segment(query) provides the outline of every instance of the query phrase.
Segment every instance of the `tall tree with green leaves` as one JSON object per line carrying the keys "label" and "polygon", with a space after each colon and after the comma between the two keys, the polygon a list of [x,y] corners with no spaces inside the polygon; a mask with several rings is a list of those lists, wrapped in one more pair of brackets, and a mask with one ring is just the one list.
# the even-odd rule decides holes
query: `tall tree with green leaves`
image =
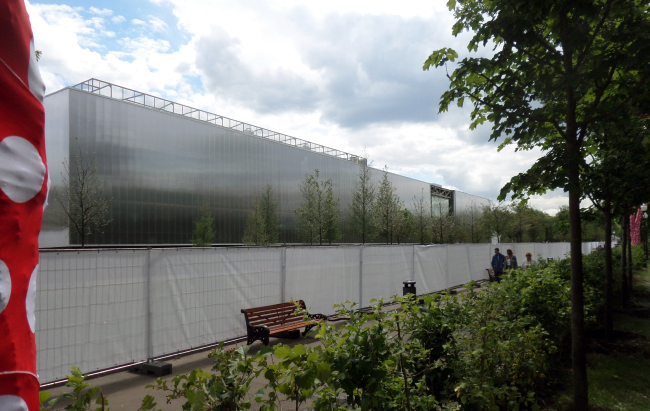
{"label": "tall tree with green leaves", "polygon": [[485,229],[489,232],[491,236],[496,236],[497,242],[501,242],[504,240],[504,236],[509,230],[512,220],[511,213],[507,206],[500,204],[490,204],[483,207],[482,222]]}
{"label": "tall tree with green leaves", "polygon": [[280,220],[278,203],[274,200],[272,187],[268,184],[266,189],[259,197],[254,200],[253,209],[246,221],[243,239],[243,244],[265,246],[277,243],[279,238]]}
{"label": "tall tree with green leaves", "polygon": [[371,169],[367,161],[361,164],[352,197],[352,202],[349,206],[347,220],[349,229],[354,238],[360,239],[362,243],[370,242],[377,236],[377,230],[372,212],[376,199],[376,188],[371,179]]}
{"label": "tall tree with green leaves", "polygon": [[422,245],[427,244],[431,241],[431,204],[430,195],[428,192],[426,200],[423,193],[419,199],[414,196],[411,206],[411,211],[413,219],[413,230],[416,242]]}
{"label": "tall tree with green leaves", "polygon": [[462,237],[463,242],[476,243],[489,239],[482,226],[482,210],[473,200],[470,205],[458,215],[454,216],[456,224],[457,232],[459,232],[459,237]]}
{"label": "tall tree with green leaves", "polygon": [[300,188],[303,198],[303,203],[295,212],[297,216],[297,230],[300,241],[312,245],[315,243],[321,245],[325,242],[330,244],[337,241],[340,237],[339,212],[339,200],[334,198],[332,180],[330,179],[323,181],[319,181],[319,171],[316,169],[314,175],[306,175],[305,180],[301,183]]}
{"label": "tall tree with green leaves", "polygon": [[403,203],[396,193],[396,189],[392,184],[388,178],[388,174],[387,167],[384,167],[382,179],[377,191],[377,197],[373,211],[375,223],[380,233],[386,240],[386,244],[391,244],[393,243],[400,220],[400,211],[403,207]]}
{"label": "tall tree with green leaves", "polygon": [[[581,244],[580,199],[584,191],[579,177],[588,166],[584,155],[596,146],[590,131],[595,125],[613,118],[640,97],[650,76],[650,38],[649,3],[643,0],[524,1],[520,0],[449,0],[448,5],[457,20],[452,29],[455,36],[464,30],[474,31],[467,49],[475,52],[482,46],[488,45],[493,51],[486,57],[468,57],[459,62],[450,77],[450,89],[441,96],[440,111],[446,111],[454,100],[461,107],[467,98],[473,105],[471,129],[487,121],[492,123],[491,140],[504,139],[499,148],[515,143],[517,150],[542,149],[543,154],[529,170],[514,177],[503,188],[499,197],[502,201],[509,192],[515,199],[543,193],[550,189],[562,188],[569,193],[569,212],[571,231],[572,360],[575,410],[588,410],[587,382],[584,331],[584,301]],[[443,66],[459,56],[453,49],[443,48],[432,53],[425,63],[424,69]]]}
{"label": "tall tree with green leaves", "polygon": [[198,218],[194,222],[194,228],[193,235],[191,242],[194,247],[209,247],[213,244],[215,237],[214,222],[214,218],[210,209],[207,205],[203,205],[200,209]]}
{"label": "tall tree with green leaves", "polygon": [[339,200],[334,198],[332,180],[328,178],[328,180],[321,182],[321,190],[323,194],[323,239],[321,240],[331,244],[340,240],[341,234],[339,216],[340,209]]}
{"label": "tall tree with green leaves", "polygon": [[395,237],[398,244],[407,242],[413,236],[415,227],[415,220],[414,216],[408,208],[404,208],[399,211],[397,226],[395,232]]}
{"label": "tall tree with green leaves", "polygon": [[432,204],[431,232],[432,242],[440,244],[451,243],[452,241],[452,237],[455,227],[455,221],[454,216],[450,214],[449,205],[447,201],[437,201]]}

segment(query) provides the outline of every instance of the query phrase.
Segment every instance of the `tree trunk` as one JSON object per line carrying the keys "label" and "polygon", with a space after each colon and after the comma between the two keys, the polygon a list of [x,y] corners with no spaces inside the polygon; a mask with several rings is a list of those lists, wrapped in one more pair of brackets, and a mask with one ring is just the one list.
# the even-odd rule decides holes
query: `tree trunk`
{"label": "tree trunk", "polygon": [[623,215],[621,223],[622,228],[621,239],[621,277],[622,281],[621,288],[621,299],[623,308],[626,308],[628,303],[628,295],[627,272],[627,260],[626,256],[627,250],[627,228],[626,219],[629,224],[629,220],[624,217]]}
{"label": "tree trunk", "polygon": [[613,335],[613,278],[612,255],[611,242],[612,226],[610,206],[610,202],[608,201],[603,209],[603,211],[605,222],[605,245],[604,247],[605,257],[605,333],[607,338],[611,339]]}
{"label": "tree trunk", "polygon": [[628,229],[628,267],[627,265],[628,271],[628,299],[631,294],[633,286],[633,272],[632,251],[631,228],[630,217],[626,216],[627,225]]}

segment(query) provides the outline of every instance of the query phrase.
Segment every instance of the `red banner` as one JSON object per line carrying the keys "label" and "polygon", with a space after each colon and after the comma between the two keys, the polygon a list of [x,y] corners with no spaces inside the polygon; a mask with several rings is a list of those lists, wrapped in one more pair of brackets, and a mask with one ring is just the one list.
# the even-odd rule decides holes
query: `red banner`
{"label": "red banner", "polygon": [[0,0],[0,354],[0,410],[39,410],[38,397],[39,384],[36,372],[35,323],[34,300],[38,265],[38,239],[47,192],[47,168],[44,135],[44,109],[42,103],[44,89],[35,58],[34,42],[28,15],[23,0]]}

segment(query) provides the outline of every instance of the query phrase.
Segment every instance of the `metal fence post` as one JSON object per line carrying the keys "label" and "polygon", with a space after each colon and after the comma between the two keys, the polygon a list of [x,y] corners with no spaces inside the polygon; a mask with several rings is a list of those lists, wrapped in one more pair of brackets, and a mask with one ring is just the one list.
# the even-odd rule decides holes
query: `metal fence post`
{"label": "metal fence post", "polygon": [[361,245],[359,251],[359,308],[363,307],[362,306],[363,298],[362,286],[363,268],[363,251],[364,247],[365,246]]}
{"label": "metal fence post", "polygon": [[413,244],[412,247],[412,274],[410,279],[413,280],[415,280],[415,259],[416,261],[415,254],[415,244]]}
{"label": "metal fence post", "polygon": [[281,302],[285,302],[286,300],[285,290],[286,286],[286,258],[287,248],[283,246],[281,256]]}
{"label": "metal fence post", "polygon": [[146,306],[146,314],[145,318],[146,332],[145,339],[146,345],[147,361],[151,361],[153,357],[152,314],[151,293],[151,254],[152,248],[148,247],[145,267],[146,279],[145,278],[146,286],[145,292]]}

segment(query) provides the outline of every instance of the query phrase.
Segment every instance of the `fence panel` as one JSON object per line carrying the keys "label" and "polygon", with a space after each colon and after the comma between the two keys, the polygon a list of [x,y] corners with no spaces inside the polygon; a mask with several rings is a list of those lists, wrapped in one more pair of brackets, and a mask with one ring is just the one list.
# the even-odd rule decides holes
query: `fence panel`
{"label": "fence panel", "polygon": [[413,246],[368,246],[363,248],[362,300],[361,305],[363,307],[371,305],[370,299],[383,297],[386,302],[394,294],[402,295],[402,281],[413,279]]}
{"label": "fence panel", "polygon": [[347,301],[359,302],[360,282],[360,247],[306,247],[304,248],[287,248],[286,253],[286,268],[285,301],[303,299],[311,312],[329,315],[334,313],[333,305]]}
{"label": "fence panel", "polygon": [[491,244],[467,244],[466,246],[470,267],[470,273],[471,279],[475,281],[488,279],[488,274],[487,269],[491,267],[491,256],[493,252],[493,248]]}
{"label": "fence panel", "polygon": [[[241,308],[278,303],[291,298],[304,299],[314,312],[333,313],[332,305],[348,300],[361,302],[361,306],[370,306],[370,299],[401,294],[403,280],[415,279],[420,294],[433,292],[474,280],[485,279],[494,248],[493,244],[468,244],[464,245],[272,248],[250,248],[58,251],[41,253],[36,296],[36,339],[38,354],[37,369],[43,383],[64,378],[73,364],[79,366],[84,373],[143,360],[245,335],[245,324]],[[543,257],[563,257],[569,250],[569,244],[524,243],[520,244],[498,244],[502,251],[511,248],[522,263],[527,250]],[[588,253],[600,243],[583,243],[583,252]]]}
{"label": "fence panel", "polygon": [[471,276],[470,265],[468,255],[468,250],[465,244],[447,245],[447,269],[448,273],[447,280],[447,288],[469,283],[471,280]]}
{"label": "fence panel", "polygon": [[154,357],[225,340],[246,334],[244,316],[239,312],[242,308],[281,303],[282,281],[281,259],[282,248],[231,248],[227,249],[176,249],[152,250],[151,256],[152,350]]}
{"label": "fence panel", "polygon": [[85,373],[139,360],[145,358],[145,318],[146,314],[145,293],[147,250],[95,251],[83,252],[41,252],[36,297],[36,325],[37,369],[41,381],[46,382],[64,378],[70,371],[70,365],[78,365]]}
{"label": "fence panel", "polygon": [[436,292],[446,288],[447,278],[446,270],[447,258],[446,245],[431,245],[429,246],[415,246],[415,274],[414,278],[418,294],[426,294]]}

